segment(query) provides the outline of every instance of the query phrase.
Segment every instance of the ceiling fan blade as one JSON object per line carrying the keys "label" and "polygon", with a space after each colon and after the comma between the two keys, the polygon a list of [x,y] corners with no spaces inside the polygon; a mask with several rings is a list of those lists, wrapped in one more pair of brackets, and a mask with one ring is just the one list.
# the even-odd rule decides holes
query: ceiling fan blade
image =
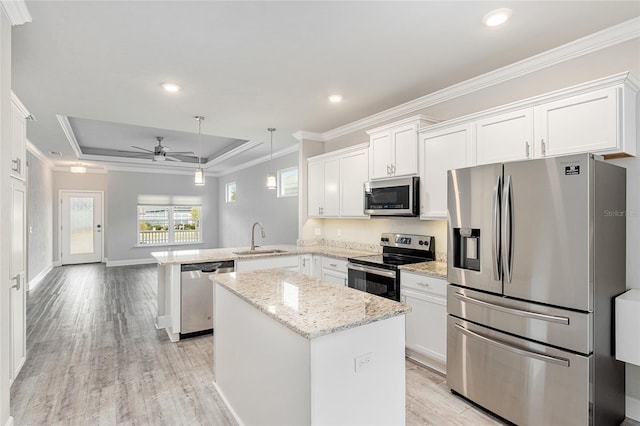
{"label": "ceiling fan blade", "polygon": [[190,151],[183,151],[179,152],[171,152],[171,155],[181,155],[194,154],[195,156],[194,152]]}
{"label": "ceiling fan blade", "polygon": [[183,161],[174,157],[168,156],[166,156],[165,159],[169,161],[179,162]]}
{"label": "ceiling fan blade", "polygon": [[136,146],[132,146],[132,148],[135,148],[146,152],[153,153],[155,152],[152,150],[148,150],[148,149]]}

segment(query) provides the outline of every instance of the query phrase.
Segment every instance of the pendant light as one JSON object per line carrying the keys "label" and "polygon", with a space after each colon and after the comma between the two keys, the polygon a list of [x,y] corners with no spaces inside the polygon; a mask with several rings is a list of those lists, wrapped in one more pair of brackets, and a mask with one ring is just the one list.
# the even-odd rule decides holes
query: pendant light
{"label": "pendant light", "polygon": [[194,117],[198,122],[198,134],[199,150],[198,163],[198,167],[195,171],[194,182],[196,186],[205,186],[205,176],[204,171],[201,166],[202,147],[201,144],[201,124],[205,117],[201,116],[196,116]]}
{"label": "pendant light", "polygon": [[276,189],[277,185],[275,173],[274,175],[272,166],[273,144],[273,132],[277,129],[273,128],[266,129],[270,132],[270,153],[269,172],[266,179],[266,188],[271,190]]}

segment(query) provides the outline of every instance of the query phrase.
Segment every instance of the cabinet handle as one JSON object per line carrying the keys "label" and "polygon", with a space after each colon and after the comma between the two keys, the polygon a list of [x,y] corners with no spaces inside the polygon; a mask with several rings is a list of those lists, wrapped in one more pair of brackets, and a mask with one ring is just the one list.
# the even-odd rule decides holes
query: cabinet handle
{"label": "cabinet handle", "polygon": [[544,139],[541,139],[541,153],[543,157],[546,156],[546,145]]}
{"label": "cabinet handle", "polygon": [[429,283],[417,282],[418,285],[425,287],[430,288],[430,284]]}
{"label": "cabinet handle", "polygon": [[13,280],[16,282],[15,284],[10,287],[13,288],[14,288],[19,291],[21,282],[20,278],[20,274],[19,274],[15,276],[10,279]]}
{"label": "cabinet handle", "polygon": [[20,173],[21,165],[21,159],[19,158],[15,158],[17,159],[12,160],[12,170],[18,173]]}
{"label": "cabinet handle", "polygon": [[390,166],[388,165],[386,165],[387,172],[387,176],[391,175],[390,174]]}
{"label": "cabinet handle", "polygon": [[337,268],[337,264],[333,263],[335,264],[330,264],[328,265],[334,268]]}
{"label": "cabinet handle", "polygon": [[526,158],[530,158],[530,145],[528,141],[525,142],[526,146]]}
{"label": "cabinet handle", "polygon": [[393,175],[395,175],[396,171],[395,165],[391,165],[392,176]]}

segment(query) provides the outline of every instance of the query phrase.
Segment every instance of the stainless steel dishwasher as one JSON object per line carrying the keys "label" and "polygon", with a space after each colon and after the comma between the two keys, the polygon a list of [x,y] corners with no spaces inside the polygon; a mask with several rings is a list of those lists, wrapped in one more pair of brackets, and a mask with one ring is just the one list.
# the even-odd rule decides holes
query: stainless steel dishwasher
{"label": "stainless steel dishwasher", "polygon": [[201,334],[210,333],[213,329],[213,307],[214,303],[213,296],[213,282],[209,277],[213,274],[230,272],[234,272],[234,260],[227,261],[198,263],[190,264],[182,264],[181,269],[181,337],[189,337]]}

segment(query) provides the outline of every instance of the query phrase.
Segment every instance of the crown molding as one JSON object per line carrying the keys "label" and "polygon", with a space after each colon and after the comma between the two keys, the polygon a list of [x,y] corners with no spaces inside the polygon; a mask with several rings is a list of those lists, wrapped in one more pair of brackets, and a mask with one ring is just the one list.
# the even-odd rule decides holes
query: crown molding
{"label": "crown molding", "polygon": [[67,116],[63,115],[56,115],[56,119],[57,118],[67,139],[71,146],[76,156],[80,160],[83,154],[81,150],[72,128]]}
{"label": "crown molding", "polygon": [[26,142],[26,149],[30,152],[42,162],[47,168],[52,170],[55,168],[55,164],[47,156],[28,140]]}
{"label": "crown molding", "polygon": [[[269,161],[271,158],[270,154],[262,157],[249,161],[240,165],[228,168],[222,171],[218,172],[213,175],[217,176],[222,176],[248,168]],[[278,158],[294,152],[297,152],[299,148],[298,144],[294,144],[276,152],[274,152],[272,158]]]}
{"label": "crown molding", "polygon": [[214,158],[202,166],[206,169],[214,165],[218,164],[237,155],[241,153],[249,150],[262,144],[262,142],[258,141],[247,141],[239,146],[224,153]]}
{"label": "crown molding", "polygon": [[12,26],[19,25],[32,21],[30,13],[24,0],[1,0],[0,4],[5,13],[11,22]]}
{"label": "crown molding", "polygon": [[[551,66],[593,53],[606,48],[640,37],[640,17],[638,17],[560,46],[479,76],[464,81],[432,93],[320,134],[318,138],[312,140],[327,141],[358,131],[377,126],[386,121],[393,120],[440,103],[518,78]],[[294,136],[309,133],[302,130],[295,133]]]}
{"label": "crown molding", "polygon": [[[109,164],[104,166],[108,172],[126,172],[141,173],[171,175],[176,175],[193,176],[194,170],[196,169],[187,170],[183,170],[169,169],[156,166],[146,167],[142,168],[138,166],[118,164]],[[205,176],[215,177],[215,175],[205,172]]]}
{"label": "crown molding", "polygon": [[292,135],[296,140],[300,141],[304,139],[305,140],[309,140],[323,142],[327,140],[323,134],[301,130],[297,132],[296,132]]}
{"label": "crown molding", "polygon": [[[86,169],[86,174],[106,174],[109,172],[105,169],[101,168],[97,168],[87,167],[85,165]],[[59,172],[72,173],[70,170],[71,165],[64,166],[62,165],[58,165],[53,168],[54,173],[55,172]],[[82,173],[75,173],[78,174],[84,174]]]}

